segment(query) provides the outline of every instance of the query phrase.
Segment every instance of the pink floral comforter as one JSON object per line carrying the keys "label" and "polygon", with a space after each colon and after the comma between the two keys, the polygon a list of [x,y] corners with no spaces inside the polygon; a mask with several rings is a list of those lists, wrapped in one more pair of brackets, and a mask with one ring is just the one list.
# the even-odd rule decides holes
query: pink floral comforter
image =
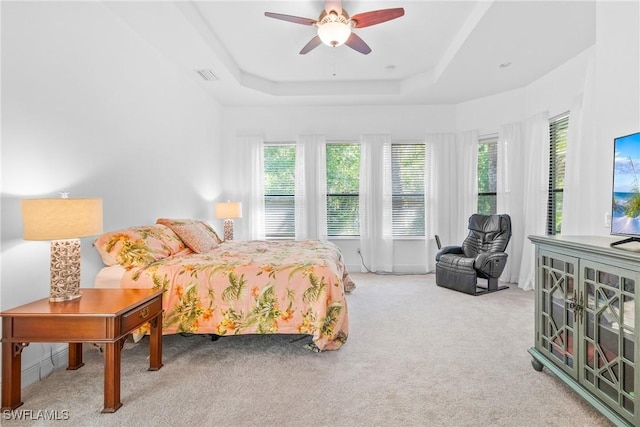
{"label": "pink floral comforter", "polygon": [[345,267],[339,250],[334,244],[324,241],[226,241],[208,253],[169,257],[155,262],[146,267],[133,268],[126,272],[121,283],[122,288],[161,288],[166,291],[163,298],[164,317],[163,334],[185,332],[223,335],[246,334],[308,334],[313,336],[313,342],[318,350],[336,350],[346,342],[348,334],[348,313],[345,292],[353,290],[354,286]]}

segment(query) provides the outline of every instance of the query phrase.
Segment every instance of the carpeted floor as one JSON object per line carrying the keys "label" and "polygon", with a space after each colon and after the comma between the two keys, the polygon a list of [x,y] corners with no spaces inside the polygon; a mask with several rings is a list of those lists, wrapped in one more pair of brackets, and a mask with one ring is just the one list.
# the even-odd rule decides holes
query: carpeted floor
{"label": "carpeted floor", "polygon": [[489,295],[475,297],[437,287],[432,276],[385,276],[357,273],[352,275],[358,287],[348,298],[351,336],[339,351],[316,353],[303,348],[310,338],[297,336],[248,336],[226,337],[214,342],[202,336],[164,336],[163,368],[156,372],[147,371],[148,343],[146,339],[137,344],[127,343],[122,355],[122,406],[115,414],[101,414],[103,399],[103,366],[101,354],[88,346],[84,355],[85,366],[75,372],[58,368],[46,379],[23,389],[21,410],[31,410],[33,419],[43,410],[66,420],[12,420],[3,412],[2,425],[119,426],[502,426],[561,426],[565,427],[610,426],[609,422],[548,371],[537,372],[532,369],[527,349],[534,344],[533,293],[514,288]]}

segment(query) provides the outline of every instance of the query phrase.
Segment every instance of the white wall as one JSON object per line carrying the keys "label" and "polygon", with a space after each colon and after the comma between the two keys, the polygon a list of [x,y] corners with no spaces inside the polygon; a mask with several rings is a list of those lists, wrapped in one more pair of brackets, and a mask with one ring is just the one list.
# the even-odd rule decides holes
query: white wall
{"label": "white wall", "polygon": [[[49,242],[27,242],[22,240],[20,199],[32,197],[58,197],[58,191],[69,191],[72,197],[100,197],[104,201],[104,230],[153,223],[160,216],[213,218],[213,202],[220,193],[220,106],[187,76],[182,74],[99,2],[66,2],[2,3],[2,267],[0,308],[5,309],[47,296],[49,288]],[[23,370],[37,379],[40,372],[28,370],[41,361],[50,369],[49,356],[59,350],[60,345],[32,344],[23,351]],[[92,287],[95,275],[102,264],[88,237],[82,240],[82,287]]]}
{"label": "white wall", "polygon": [[585,204],[585,210],[590,210],[587,234],[608,234],[608,229],[603,226],[604,212],[611,212],[611,202],[613,155],[613,139],[617,137],[640,131],[640,2],[597,2],[596,12],[597,16],[596,43],[594,118],[595,126],[595,137],[591,138],[592,155],[585,162],[584,166],[590,173],[590,180],[586,183],[584,198],[590,202]]}
{"label": "white wall", "polygon": [[[575,97],[583,92],[584,88],[587,68],[590,60],[593,56],[594,48],[589,48],[537,80],[522,88],[458,104],[456,112],[456,126],[459,131],[477,129],[481,135],[497,133],[502,125],[521,121],[543,111],[547,111],[550,117],[563,113],[569,110]],[[517,68],[512,71],[510,66],[505,72],[517,71]],[[516,63],[512,67],[517,67]]]}

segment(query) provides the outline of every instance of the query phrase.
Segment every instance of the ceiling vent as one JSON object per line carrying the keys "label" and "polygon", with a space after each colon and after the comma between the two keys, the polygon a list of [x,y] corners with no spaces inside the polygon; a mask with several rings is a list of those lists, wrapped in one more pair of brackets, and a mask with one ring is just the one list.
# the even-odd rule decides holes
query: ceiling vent
{"label": "ceiling vent", "polygon": [[218,81],[219,79],[217,75],[212,71],[208,69],[198,69],[194,71],[204,80],[207,81]]}

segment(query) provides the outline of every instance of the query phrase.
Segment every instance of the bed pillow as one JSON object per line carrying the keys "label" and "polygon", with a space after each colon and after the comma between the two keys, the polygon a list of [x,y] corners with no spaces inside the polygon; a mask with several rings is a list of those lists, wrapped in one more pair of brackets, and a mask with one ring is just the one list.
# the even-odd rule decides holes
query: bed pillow
{"label": "bed pillow", "polygon": [[221,241],[215,231],[203,221],[187,219],[175,219],[159,218],[156,223],[165,225],[172,229],[190,249],[197,253],[205,253],[209,252],[217,247]]}
{"label": "bed pillow", "polygon": [[222,243],[223,241],[218,235],[217,233],[210,225],[203,221],[198,221],[208,234],[209,234],[215,239],[218,244]]}
{"label": "bed pillow", "polygon": [[162,224],[155,224],[146,226],[133,227],[103,234],[97,238],[94,244],[105,265],[110,266],[118,264],[126,268],[146,266],[156,261],[172,256],[182,254],[189,250],[184,243],[172,229]]}

